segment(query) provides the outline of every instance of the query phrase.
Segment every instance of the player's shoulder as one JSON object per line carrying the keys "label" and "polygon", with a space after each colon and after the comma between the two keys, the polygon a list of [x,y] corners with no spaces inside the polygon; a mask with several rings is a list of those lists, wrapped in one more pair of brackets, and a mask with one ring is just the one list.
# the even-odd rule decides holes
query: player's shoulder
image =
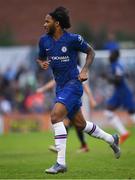
{"label": "player's shoulder", "polygon": [[68,36],[72,39],[77,39],[82,38],[82,36],[78,34],[74,33],[68,33]]}
{"label": "player's shoulder", "polygon": [[78,41],[79,42],[80,40],[80,43],[83,39],[81,35],[80,34],[72,33],[67,33],[67,36],[70,41],[74,42]]}
{"label": "player's shoulder", "polygon": [[39,40],[39,46],[44,47],[48,46],[50,44],[51,40],[50,36],[46,34],[44,35],[42,35]]}
{"label": "player's shoulder", "polygon": [[46,34],[40,36],[40,41],[45,41],[50,39],[50,36]]}

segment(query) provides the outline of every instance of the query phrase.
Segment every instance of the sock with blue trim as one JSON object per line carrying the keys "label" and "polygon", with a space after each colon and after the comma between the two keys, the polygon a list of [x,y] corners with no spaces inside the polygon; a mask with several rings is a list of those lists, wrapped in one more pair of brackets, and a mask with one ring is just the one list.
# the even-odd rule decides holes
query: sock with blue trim
{"label": "sock with blue trim", "polygon": [[60,122],[53,124],[53,128],[55,133],[55,145],[58,152],[57,157],[57,162],[62,165],[65,165],[66,164],[65,160],[66,154],[66,144],[67,136],[67,132],[66,130],[63,122]]}
{"label": "sock with blue trim", "polygon": [[86,126],[83,131],[92,136],[96,138],[102,139],[103,140],[112,145],[114,141],[114,140],[111,134],[107,133],[100,128],[98,126],[91,122],[87,121],[86,122]]}

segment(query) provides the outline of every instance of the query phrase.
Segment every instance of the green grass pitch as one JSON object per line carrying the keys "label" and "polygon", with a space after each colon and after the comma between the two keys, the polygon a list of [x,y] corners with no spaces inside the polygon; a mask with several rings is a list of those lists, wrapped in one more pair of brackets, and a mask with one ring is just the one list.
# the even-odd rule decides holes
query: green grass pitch
{"label": "green grass pitch", "polygon": [[[48,146],[53,143],[53,132],[46,132],[24,133],[11,133],[6,135],[0,136],[0,179],[134,179],[135,177],[135,128],[131,128],[131,136],[125,143],[121,145],[122,154],[120,159],[115,159],[112,151],[108,145],[102,141],[86,136],[90,148],[90,152],[86,153],[78,154],[75,152],[80,145],[75,133],[73,129],[69,132],[67,146],[67,160],[68,170],[66,173],[54,175],[45,174],[44,170],[54,164],[56,159],[56,155],[48,150]],[[114,132],[109,130],[108,130],[110,132]]]}

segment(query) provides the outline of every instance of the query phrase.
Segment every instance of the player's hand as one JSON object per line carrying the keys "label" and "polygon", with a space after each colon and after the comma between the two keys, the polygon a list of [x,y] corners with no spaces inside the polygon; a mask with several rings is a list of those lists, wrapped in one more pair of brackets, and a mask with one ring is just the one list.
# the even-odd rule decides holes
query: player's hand
{"label": "player's hand", "polygon": [[38,59],[37,61],[41,68],[46,70],[47,68],[48,70],[49,65],[49,61],[42,61]]}
{"label": "player's hand", "polygon": [[82,82],[87,80],[88,78],[88,73],[83,71],[81,71],[78,77],[78,79]]}

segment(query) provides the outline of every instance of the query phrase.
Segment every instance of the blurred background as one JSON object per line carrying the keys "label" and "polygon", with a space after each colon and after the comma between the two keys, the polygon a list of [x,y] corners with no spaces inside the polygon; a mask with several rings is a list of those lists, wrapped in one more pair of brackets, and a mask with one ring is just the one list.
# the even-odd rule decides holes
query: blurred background
{"label": "blurred background", "polygon": [[[45,15],[58,6],[64,6],[69,9],[71,18],[72,27],[69,31],[80,34],[96,49],[96,57],[92,67],[89,82],[91,88],[98,105],[94,112],[91,112],[92,120],[103,126],[107,125],[103,120],[104,118],[103,113],[105,101],[108,98],[112,91],[112,87],[100,76],[105,70],[108,62],[109,51],[113,48],[118,47],[121,52],[121,59],[124,63],[129,76],[127,80],[134,93],[135,93],[135,43],[135,13],[134,9],[135,5],[135,0],[87,0],[83,1],[71,0],[8,0],[0,0],[0,133],[3,134],[11,131],[15,132],[38,131],[42,131],[50,129],[49,114],[53,106],[54,91],[53,90],[42,93],[36,93],[36,89],[52,79],[52,75],[50,69],[46,71],[41,70],[36,63],[36,61],[38,50],[38,43],[40,36],[44,34],[44,29],[43,27]],[[128,121],[128,117],[120,111],[126,124]],[[81,59],[83,59],[84,54],[80,54]]]}

